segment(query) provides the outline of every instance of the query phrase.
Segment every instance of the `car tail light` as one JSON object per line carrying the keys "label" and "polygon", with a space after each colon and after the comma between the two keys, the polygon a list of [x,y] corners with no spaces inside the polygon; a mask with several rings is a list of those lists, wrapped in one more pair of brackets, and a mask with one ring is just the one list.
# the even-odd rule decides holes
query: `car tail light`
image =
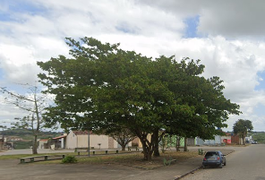
{"label": "car tail light", "polygon": [[220,157],[217,157],[217,160],[220,160]]}
{"label": "car tail light", "polygon": [[206,161],[206,158],[202,159],[205,161]]}

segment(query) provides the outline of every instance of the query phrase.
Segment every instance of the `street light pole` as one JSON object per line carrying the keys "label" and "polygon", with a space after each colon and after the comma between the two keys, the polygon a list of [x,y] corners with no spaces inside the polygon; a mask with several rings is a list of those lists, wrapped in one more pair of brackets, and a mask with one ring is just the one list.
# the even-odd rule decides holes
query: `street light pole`
{"label": "street light pole", "polygon": [[90,130],[88,130],[88,156],[90,156]]}

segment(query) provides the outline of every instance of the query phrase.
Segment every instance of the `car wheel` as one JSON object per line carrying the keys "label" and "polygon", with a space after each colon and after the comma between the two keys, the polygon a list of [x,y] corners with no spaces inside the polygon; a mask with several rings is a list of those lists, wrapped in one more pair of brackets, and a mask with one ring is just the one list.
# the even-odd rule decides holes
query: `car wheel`
{"label": "car wheel", "polygon": [[224,162],[224,166],[226,166],[226,162]]}

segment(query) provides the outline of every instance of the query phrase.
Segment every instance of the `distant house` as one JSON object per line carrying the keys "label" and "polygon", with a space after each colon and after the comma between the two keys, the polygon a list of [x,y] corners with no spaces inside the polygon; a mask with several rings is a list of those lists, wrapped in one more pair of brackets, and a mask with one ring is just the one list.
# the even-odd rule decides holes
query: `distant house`
{"label": "distant house", "polygon": [[100,135],[94,134],[91,132],[90,131],[88,135],[88,131],[70,131],[66,138],[65,148],[68,149],[80,148],[84,147],[84,148],[88,147],[88,138],[89,136],[90,146],[91,148],[98,149],[119,148],[119,146],[118,144],[113,138],[106,135]]}
{"label": "distant house", "polygon": [[67,134],[62,135],[57,137],[52,138],[52,140],[51,144],[52,144],[51,148],[54,149],[52,148],[57,149],[64,149],[66,148],[66,144]]}
{"label": "distant house", "polygon": [[231,144],[232,142],[231,133],[225,133],[225,136],[221,136],[221,141],[225,144]]}
{"label": "distant house", "polygon": [[49,142],[48,144],[49,139],[41,139],[40,138],[39,143],[38,149],[49,149],[50,147],[49,146]]}
{"label": "distant house", "polygon": [[244,143],[243,142],[242,138],[241,138],[237,135],[233,135],[232,133],[231,138],[231,142],[232,144],[236,144],[240,145]]}

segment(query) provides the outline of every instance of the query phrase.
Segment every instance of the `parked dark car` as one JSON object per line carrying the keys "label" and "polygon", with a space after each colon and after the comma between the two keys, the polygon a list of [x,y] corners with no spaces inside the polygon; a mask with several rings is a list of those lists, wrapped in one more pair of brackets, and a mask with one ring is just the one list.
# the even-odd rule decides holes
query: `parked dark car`
{"label": "parked dark car", "polygon": [[213,167],[219,167],[221,168],[226,165],[226,160],[225,155],[220,152],[222,151],[208,151],[205,155],[203,159],[202,165],[203,167],[204,168],[208,166]]}

